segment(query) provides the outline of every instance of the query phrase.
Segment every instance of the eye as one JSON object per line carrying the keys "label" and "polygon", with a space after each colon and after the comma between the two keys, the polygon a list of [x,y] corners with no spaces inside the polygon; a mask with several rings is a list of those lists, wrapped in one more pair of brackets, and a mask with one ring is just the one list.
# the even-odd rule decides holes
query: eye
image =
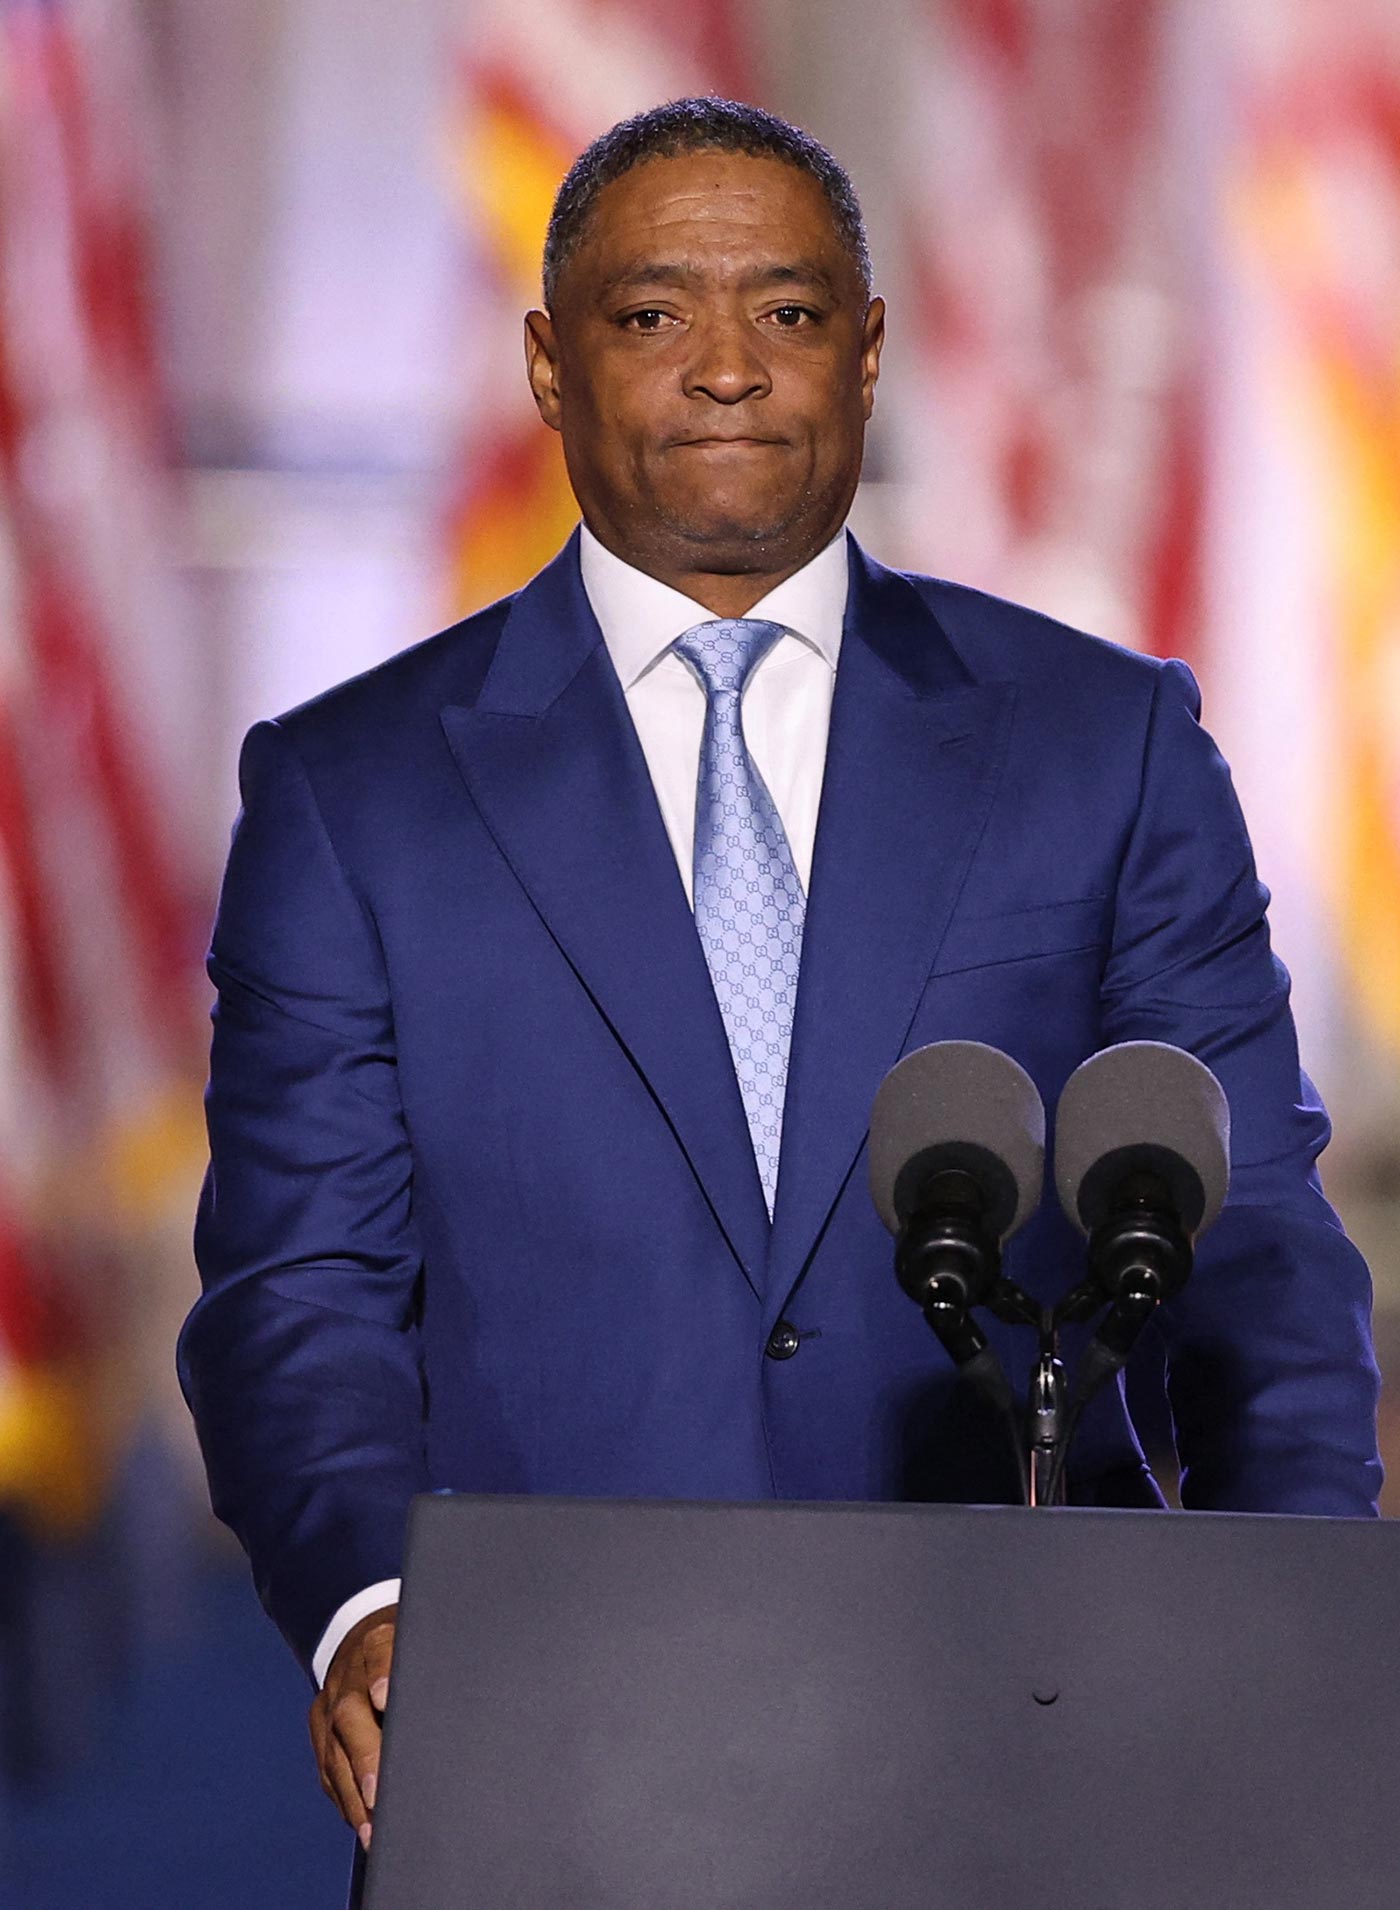
{"label": "eye", "polygon": [[623,315],[618,322],[623,328],[642,332],[653,333],[665,328],[672,323],[676,322],[671,315],[657,308],[641,308]]}
{"label": "eye", "polygon": [[774,309],[768,316],[782,329],[795,329],[818,321],[819,315],[810,308],[794,304],[786,304]]}

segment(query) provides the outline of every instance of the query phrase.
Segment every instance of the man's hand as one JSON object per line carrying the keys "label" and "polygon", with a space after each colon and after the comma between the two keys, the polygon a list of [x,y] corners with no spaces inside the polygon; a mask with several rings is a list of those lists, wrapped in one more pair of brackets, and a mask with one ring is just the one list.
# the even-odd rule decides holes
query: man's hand
{"label": "man's hand", "polygon": [[388,1605],[368,1615],[353,1627],[335,1652],[322,1688],[311,1707],[309,1725],[323,1787],[365,1847],[369,1846],[378,1775],[382,1730],[381,1720],[387,1703],[396,1624],[396,1606]]}

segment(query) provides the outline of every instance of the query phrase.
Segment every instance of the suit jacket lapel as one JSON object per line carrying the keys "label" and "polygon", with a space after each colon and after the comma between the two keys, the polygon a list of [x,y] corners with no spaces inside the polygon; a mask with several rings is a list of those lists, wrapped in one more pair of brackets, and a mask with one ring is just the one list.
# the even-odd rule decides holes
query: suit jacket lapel
{"label": "suit jacket lapel", "polygon": [[868,559],[852,540],[850,591],[832,711],[785,1106],[783,1144],[769,1267],[769,1310],[776,1315],[807,1262],[862,1148],[875,1089],[899,1056],[988,813],[1004,757],[1014,691],[1007,685],[978,686],[912,583]]}
{"label": "suit jacket lapel", "polygon": [[723,1025],[698,937],[623,693],[581,583],[575,541],[515,600],[475,705],[444,709],[441,719],[462,775],[487,826],[559,947],[640,1072],[670,1123],[751,1285],[761,1291],[769,1234],[768,1217]]}

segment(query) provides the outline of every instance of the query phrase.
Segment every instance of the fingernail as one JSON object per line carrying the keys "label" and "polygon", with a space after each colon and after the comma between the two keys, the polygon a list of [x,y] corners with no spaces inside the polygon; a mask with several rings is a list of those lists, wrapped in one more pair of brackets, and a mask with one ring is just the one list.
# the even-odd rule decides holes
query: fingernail
{"label": "fingernail", "polygon": [[371,1825],[366,1821],[359,1826],[358,1836],[362,1847],[367,1851],[370,1845],[371,1837]]}
{"label": "fingernail", "polygon": [[373,1772],[369,1772],[362,1781],[361,1788],[363,1800],[367,1809],[373,1809],[377,1790],[377,1775]]}
{"label": "fingernail", "polygon": [[382,1711],[387,1704],[388,1688],[388,1678],[380,1678],[374,1682],[370,1688],[371,1701],[378,1710]]}

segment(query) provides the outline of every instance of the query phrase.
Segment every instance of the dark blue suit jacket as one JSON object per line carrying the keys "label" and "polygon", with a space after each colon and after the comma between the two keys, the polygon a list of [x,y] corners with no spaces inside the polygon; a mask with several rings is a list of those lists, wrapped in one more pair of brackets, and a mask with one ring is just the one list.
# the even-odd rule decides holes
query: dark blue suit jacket
{"label": "dark blue suit jacket", "polygon": [[[707,1498],[1006,1499],[1015,1493],[1002,1436],[983,1420],[892,1275],[890,1245],[864,1185],[867,1113],[882,1075],[908,1048],[954,1036],[997,1044],[1031,1071],[1050,1110],[1073,1067],[1103,1044],[1143,1036],[1185,1045],[1217,1071],[1232,1105],[1231,1199],[1163,1326],[1186,1502],[1203,1507],[1366,1515],[1379,1488],[1367,1272],[1321,1192],[1314,1165],[1327,1119],[1298,1065],[1284,973],[1269,952],[1262,891],[1225,765],[1199,724],[1189,672],[1126,652],[965,588],[888,571],[851,546],[851,584],[811,883],[776,1207],[771,1233],[717,1005],[645,763],[570,547],[522,593],[248,736],[243,797],[210,960],[218,995],[208,1110],[213,1158],[196,1234],[204,1289],[181,1338],[181,1373],[203,1440],[216,1508],[246,1543],[266,1605],[304,1661],[342,1600],[399,1569],[407,1501],[422,1489]],[[1088,1415],[1070,1483],[1084,1504],[1159,1503],[1119,1393]],[[1049,1197],[1008,1255],[1011,1276],[1049,1296],[1078,1277],[1083,1253]],[[781,1316],[803,1336],[793,1358],[764,1358],[766,1335]],[[1003,1358],[1025,1373],[1025,1335],[998,1333]]]}

